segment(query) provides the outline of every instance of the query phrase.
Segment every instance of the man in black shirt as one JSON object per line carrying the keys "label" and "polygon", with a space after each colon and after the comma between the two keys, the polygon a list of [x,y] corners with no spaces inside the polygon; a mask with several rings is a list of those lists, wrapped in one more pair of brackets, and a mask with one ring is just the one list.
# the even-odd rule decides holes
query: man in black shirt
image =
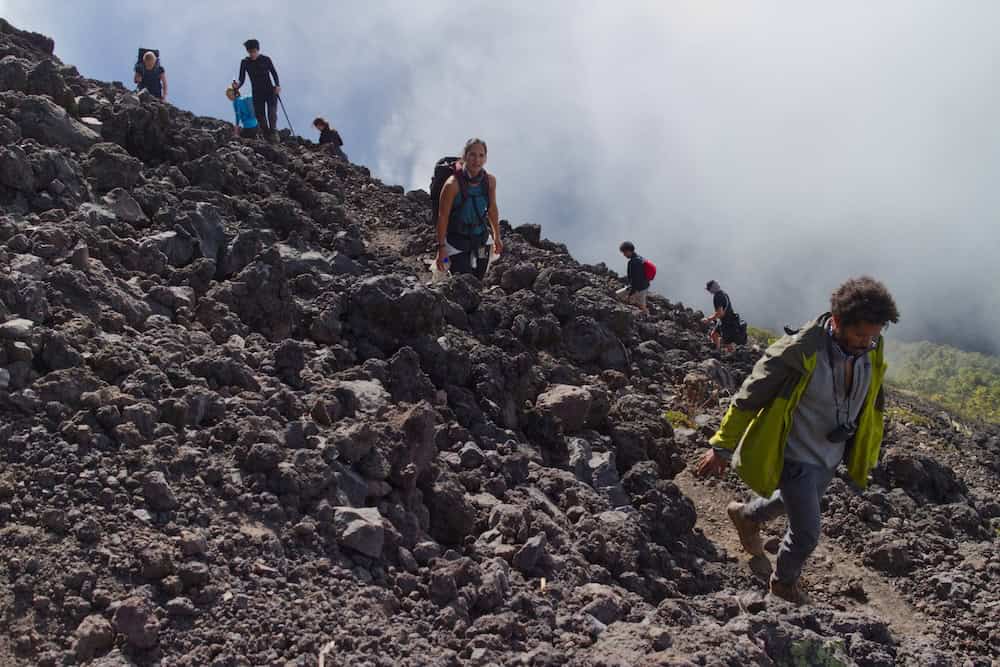
{"label": "man in black shirt", "polygon": [[717,350],[721,350],[723,344],[731,346],[741,342],[742,327],[739,316],[734,311],[729,296],[721,288],[718,282],[710,279],[706,285],[706,290],[713,294],[713,304],[714,314],[704,319],[705,324],[715,322],[710,332],[710,338]]}
{"label": "man in black shirt", "polygon": [[628,260],[626,272],[626,278],[627,286],[617,291],[616,295],[619,299],[638,306],[643,313],[648,312],[647,301],[648,290],[650,286],[650,282],[646,275],[645,260],[635,252],[635,245],[629,241],[625,241],[620,246],[620,251]]}
{"label": "man in black shirt", "polygon": [[244,44],[249,56],[241,61],[238,83],[237,88],[244,84],[246,76],[250,76],[254,109],[259,125],[266,134],[273,135],[276,130],[277,118],[277,97],[281,91],[278,75],[270,58],[260,53],[260,46],[257,39],[249,39]]}

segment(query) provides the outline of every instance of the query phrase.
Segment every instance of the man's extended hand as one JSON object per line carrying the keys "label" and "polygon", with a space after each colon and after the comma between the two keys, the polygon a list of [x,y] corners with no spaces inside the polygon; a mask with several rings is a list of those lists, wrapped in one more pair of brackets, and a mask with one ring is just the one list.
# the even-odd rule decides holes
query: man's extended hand
{"label": "man's extended hand", "polygon": [[724,476],[729,465],[729,461],[715,451],[714,449],[710,448],[701,456],[695,469],[695,474],[699,476],[705,476],[712,475],[721,477]]}

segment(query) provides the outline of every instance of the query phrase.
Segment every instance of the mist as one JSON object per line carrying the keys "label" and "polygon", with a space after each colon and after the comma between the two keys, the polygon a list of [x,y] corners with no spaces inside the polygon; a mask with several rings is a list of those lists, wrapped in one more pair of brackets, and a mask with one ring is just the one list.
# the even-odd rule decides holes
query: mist
{"label": "mist", "polygon": [[170,101],[197,113],[229,119],[231,112],[222,90],[237,73],[244,38],[257,37],[277,66],[290,119],[298,133],[312,138],[311,118],[325,115],[344,137],[346,152],[386,182],[426,188],[435,159],[456,152],[471,135],[489,142],[489,170],[497,175],[500,215],[513,223],[534,222],[583,262],[603,262],[624,273],[618,244],[626,238],[659,267],[653,290],[697,308],[710,308],[705,281],[719,280],[744,318],[761,327],[797,324],[827,309],[830,292],[847,277],[867,273],[887,283],[903,316],[890,335],[907,340],[925,339],[1000,354],[1000,225],[1000,95],[994,73],[1000,66],[994,27],[1000,23],[1000,5],[987,2],[686,2],[509,2],[340,3],[296,2],[292,11],[270,2],[146,3],[0,1],[0,14],[17,26],[53,36],[58,56],[92,78],[128,81],[138,45],[160,48],[170,83]]}

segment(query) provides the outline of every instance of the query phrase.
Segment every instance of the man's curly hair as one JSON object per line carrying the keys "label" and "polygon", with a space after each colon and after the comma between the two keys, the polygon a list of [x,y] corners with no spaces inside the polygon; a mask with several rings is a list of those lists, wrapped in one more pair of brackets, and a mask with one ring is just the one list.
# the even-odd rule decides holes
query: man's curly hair
{"label": "man's curly hair", "polygon": [[899,313],[893,298],[884,284],[868,276],[849,279],[835,290],[831,296],[831,311],[843,325],[847,326],[862,322],[877,324],[897,323],[899,319]]}

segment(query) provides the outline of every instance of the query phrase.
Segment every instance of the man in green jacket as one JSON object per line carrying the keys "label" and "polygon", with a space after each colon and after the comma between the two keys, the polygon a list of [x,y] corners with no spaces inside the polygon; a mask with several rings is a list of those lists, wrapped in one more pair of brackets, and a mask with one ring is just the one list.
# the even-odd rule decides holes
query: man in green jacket
{"label": "man in green jacket", "polygon": [[802,567],[820,538],[821,499],[839,464],[844,461],[850,479],[862,489],[867,486],[869,472],[877,463],[883,432],[885,365],[882,332],[887,323],[898,321],[899,315],[894,300],[883,284],[867,276],[846,281],[831,295],[831,311],[771,345],[741,387],[696,469],[697,475],[724,474],[730,462],[738,474],[757,495],[750,503],[731,502],[727,510],[746,552],[763,557],[760,524],[786,513],[788,524],[770,583],[771,593],[797,604],[807,601],[798,583]]}

